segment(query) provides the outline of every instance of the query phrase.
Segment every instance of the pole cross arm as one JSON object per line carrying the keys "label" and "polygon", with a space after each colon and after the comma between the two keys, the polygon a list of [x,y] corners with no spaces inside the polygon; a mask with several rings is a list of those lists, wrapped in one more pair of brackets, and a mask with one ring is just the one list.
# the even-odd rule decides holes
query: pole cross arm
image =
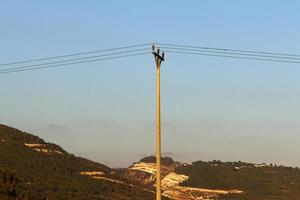
{"label": "pole cross arm", "polygon": [[152,45],[152,53],[154,56],[157,62],[158,60],[160,64],[163,60],[164,62],[164,53],[163,51],[161,55],[160,56],[160,51],[159,47],[156,52],[155,50],[155,47],[156,46]]}

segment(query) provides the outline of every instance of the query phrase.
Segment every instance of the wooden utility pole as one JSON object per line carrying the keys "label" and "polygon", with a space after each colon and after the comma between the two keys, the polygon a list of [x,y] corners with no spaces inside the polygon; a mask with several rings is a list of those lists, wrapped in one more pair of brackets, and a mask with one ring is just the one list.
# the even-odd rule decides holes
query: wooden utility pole
{"label": "wooden utility pole", "polygon": [[157,51],[155,51],[155,47],[153,44],[152,48],[153,52],[152,52],[154,56],[156,64],[156,200],[161,200],[161,118],[160,105],[161,107],[160,100],[160,70],[161,62],[164,61],[164,54],[163,52],[161,56],[160,53],[160,49],[157,49]]}

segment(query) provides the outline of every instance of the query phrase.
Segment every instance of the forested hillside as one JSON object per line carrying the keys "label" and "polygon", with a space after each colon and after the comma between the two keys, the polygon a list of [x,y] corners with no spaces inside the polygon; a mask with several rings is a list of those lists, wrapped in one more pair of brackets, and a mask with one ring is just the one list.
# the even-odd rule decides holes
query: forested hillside
{"label": "forested hillside", "polygon": [[227,162],[215,161],[209,162],[197,161],[190,165],[186,165],[176,168],[176,173],[188,175],[189,179],[180,184],[183,186],[203,188],[214,189],[237,189],[245,192],[241,195],[229,196],[225,199],[254,200],[276,200],[274,199],[296,200],[300,200],[300,170],[296,168],[279,166],[262,164],[255,164],[239,162]]}
{"label": "forested hillside", "polygon": [[1,199],[23,199],[30,198],[55,200],[60,199],[107,199],[111,200],[130,199],[153,199],[153,193],[147,192],[137,187],[131,186],[115,174],[113,170],[104,165],[81,158],[68,153],[57,145],[48,143],[37,137],[10,127],[0,125],[0,157]]}

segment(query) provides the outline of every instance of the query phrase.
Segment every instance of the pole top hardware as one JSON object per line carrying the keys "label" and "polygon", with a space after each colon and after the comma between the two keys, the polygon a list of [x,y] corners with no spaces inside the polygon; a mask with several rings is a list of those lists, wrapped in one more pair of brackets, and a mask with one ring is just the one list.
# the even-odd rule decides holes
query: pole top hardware
{"label": "pole top hardware", "polygon": [[163,60],[164,62],[164,53],[163,51],[161,55],[160,53],[160,49],[158,47],[156,51],[154,50],[156,49],[154,43],[152,46],[152,53],[154,56],[157,62],[158,60],[160,64]]}

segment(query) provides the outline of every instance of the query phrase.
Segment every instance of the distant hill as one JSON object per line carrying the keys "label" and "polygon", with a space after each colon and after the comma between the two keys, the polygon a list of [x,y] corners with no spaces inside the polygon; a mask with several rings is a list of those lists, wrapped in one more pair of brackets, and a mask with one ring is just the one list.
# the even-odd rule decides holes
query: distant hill
{"label": "distant hill", "polygon": [[286,167],[282,166],[278,166],[271,164],[255,164],[240,162],[226,162],[216,161],[208,162],[198,161],[191,164],[183,165],[175,169],[175,172],[179,174],[183,174],[189,177],[189,178],[180,184],[181,186],[202,188],[227,190],[230,189],[237,189],[243,191],[243,194],[235,195],[230,195],[222,198],[230,200],[276,200],[280,199],[285,200],[300,200],[300,172],[299,168]]}
{"label": "distant hill", "polygon": [[[166,157],[161,159],[162,166],[161,170],[162,180],[162,185],[163,195],[171,199],[178,200],[197,200],[201,199],[206,200],[216,200],[220,199],[224,200],[228,197],[232,195],[241,195],[242,191],[232,188],[224,190],[214,189],[208,189],[205,187],[193,187],[185,186],[182,184],[189,180],[190,177],[182,173],[178,173],[176,169],[189,164],[182,163],[175,161],[172,158]],[[156,176],[156,170],[155,159],[153,156],[149,156],[140,160],[140,162],[137,162],[124,171],[124,175],[128,180],[137,185],[139,184],[150,190],[155,190]],[[202,178],[196,176],[193,178]]]}
{"label": "distant hill", "polygon": [[51,200],[68,199],[80,200],[95,199],[120,200],[135,199],[139,200],[146,199],[154,199],[153,193],[145,191],[138,187],[129,185],[126,180],[117,176],[113,170],[106,166],[68,153],[56,144],[47,143],[40,138],[13,128],[4,125],[0,125],[0,182],[1,186],[0,199],[28,199],[32,200],[39,199]]}
{"label": "distant hill", "polygon": [[[173,199],[197,200],[197,198],[227,200],[275,200],[279,199],[286,200],[300,200],[300,169],[291,167],[277,166],[273,164],[257,164],[241,162],[230,162],[212,161],[206,162],[202,161],[198,161],[191,163],[182,163],[174,161],[172,158],[161,158],[162,166],[162,178],[163,194]],[[141,162],[136,162],[125,171],[126,178],[132,181],[136,184],[140,184],[146,187],[154,189],[154,186],[156,178],[155,173],[156,169],[155,164],[155,157],[151,156],[139,160]]]}

